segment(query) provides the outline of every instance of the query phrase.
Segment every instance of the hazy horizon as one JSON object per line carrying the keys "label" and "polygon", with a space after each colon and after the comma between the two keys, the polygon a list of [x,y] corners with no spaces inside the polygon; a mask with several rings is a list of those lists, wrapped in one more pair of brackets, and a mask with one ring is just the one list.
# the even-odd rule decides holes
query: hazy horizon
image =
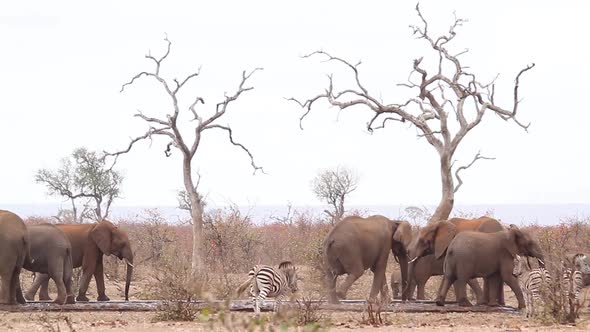
{"label": "hazy horizon", "polygon": [[[477,216],[490,212],[496,218],[507,224],[512,223],[519,225],[535,223],[542,225],[549,225],[556,224],[565,219],[572,218],[590,220],[590,204],[460,204],[455,206],[451,216],[458,216],[466,214]],[[133,206],[117,205],[112,208],[110,217],[113,221],[124,220],[141,221],[141,218],[146,216],[145,209],[155,209],[170,222],[174,223],[188,218],[188,213],[173,206]],[[237,206],[241,212],[250,216],[254,222],[259,223],[272,220],[272,217],[283,217],[287,215],[288,205]],[[60,204],[47,203],[34,205],[20,204],[8,204],[0,205],[0,209],[9,209],[25,218],[34,216],[45,217],[50,217],[57,214]],[[404,209],[413,205],[390,204],[392,205],[351,205],[347,207],[347,211],[357,210],[371,214],[381,214],[393,219],[400,218],[408,219]],[[322,215],[326,206],[320,205],[308,205],[302,206],[292,205],[292,211],[311,213],[315,217]],[[419,206],[421,208],[425,207],[432,213],[437,206],[432,205]],[[224,206],[209,206],[208,209],[224,208],[230,205]],[[68,204],[63,203],[61,207],[65,209],[69,208]]]}

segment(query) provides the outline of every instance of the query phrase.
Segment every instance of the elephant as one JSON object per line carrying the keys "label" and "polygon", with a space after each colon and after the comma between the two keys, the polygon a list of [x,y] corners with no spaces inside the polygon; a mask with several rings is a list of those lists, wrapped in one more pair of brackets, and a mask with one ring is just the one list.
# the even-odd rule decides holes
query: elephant
{"label": "elephant", "polygon": [[0,303],[5,304],[14,304],[18,303],[22,304],[27,303],[23,297],[20,285],[20,273],[25,262],[31,262],[29,254],[29,239],[26,226],[21,218],[17,215],[11,212],[4,210],[0,210],[0,278],[3,280],[0,288]]}
{"label": "elephant", "polygon": [[392,297],[393,299],[397,299],[401,298],[402,289],[401,280],[401,271],[397,270],[391,273],[391,279],[390,283],[392,292]]}
{"label": "elephant", "polygon": [[[374,302],[378,293],[380,293],[381,301],[389,303],[388,289],[385,275],[390,249],[400,265],[403,286],[407,283],[407,266],[408,262],[406,248],[411,240],[411,225],[405,221],[391,220],[383,216],[376,215],[365,218],[356,216],[348,217],[337,223],[327,235],[323,243],[323,257],[326,270],[326,283],[329,293],[329,302],[338,303],[340,299],[346,298],[346,294],[351,285],[363,274],[365,270],[370,268],[374,274],[373,281],[368,301]],[[344,282],[337,292],[336,283],[338,276],[348,274]]]}
{"label": "elephant", "polygon": [[[409,256],[413,258],[409,264],[409,280],[407,289],[404,290],[407,298],[411,298],[414,292],[416,285],[418,289],[417,299],[422,300],[426,299],[424,290],[426,283],[431,276],[438,275],[443,275],[444,255],[448,246],[456,234],[463,231],[475,231],[488,233],[503,230],[503,226],[495,219],[483,216],[475,219],[452,218],[447,221],[443,221],[427,225],[421,229],[417,236],[413,239],[409,249]],[[468,283],[476,295],[478,305],[489,302],[489,292],[487,283],[484,281],[484,290],[482,290],[477,280],[470,280]],[[503,291],[499,290],[499,303],[504,305],[504,300]]]}
{"label": "elephant", "polygon": [[456,282],[457,301],[460,306],[471,306],[466,298],[465,285],[468,280],[477,277],[483,277],[488,282],[490,293],[490,305],[497,305],[497,290],[502,281],[510,287],[517,297],[519,309],[523,309],[525,305],[523,294],[520,288],[518,280],[513,274],[515,255],[534,257],[538,259],[540,264],[544,267],[544,255],[537,240],[530,233],[520,230],[516,225],[510,225],[509,229],[491,233],[487,233],[472,231],[465,231],[456,235],[448,247],[444,265],[444,276],[443,283],[436,300],[437,306],[444,306],[445,299],[450,286]]}
{"label": "elephant", "polygon": [[[54,225],[49,224],[27,226],[29,236],[30,250],[30,255],[34,263],[25,262],[24,268],[32,272],[47,274],[56,284],[58,292],[58,296],[54,302],[59,304],[70,303],[74,303],[74,296],[72,292],[72,249],[70,241],[62,231]],[[34,300],[35,293],[44,278],[35,278],[33,285],[24,296],[25,299],[30,301]],[[35,292],[31,292],[34,288]]]}
{"label": "elephant", "polygon": [[[97,301],[110,301],[105,292],[103,265],[103,255],[114,255],[125,262],[127,266],[126,272],[125,295],[125,300],[128,301],[129,289],[134,266],[133,263],[133,253],[131,244],[126,233],[107,220],[103,220],[97,223],[87,224],[60,224],[56,225],[59,229],[63,231],[70,241],[72,246],[72,262],[74,268],[82,267],[82,275],[80,279],[79,290],[75,301],[84,302],[90,301],[86,296],[86,294],[91,277],[94,276],[96,282],[98,295]],[[42,300],[50,300],[48,293],[48,281],[49,279],[47,275],[38,273],[35,278],[41,278],[39,283],[41,287],[39,298]],[[34,296],[37,290],[32,288],[26,292]]]}

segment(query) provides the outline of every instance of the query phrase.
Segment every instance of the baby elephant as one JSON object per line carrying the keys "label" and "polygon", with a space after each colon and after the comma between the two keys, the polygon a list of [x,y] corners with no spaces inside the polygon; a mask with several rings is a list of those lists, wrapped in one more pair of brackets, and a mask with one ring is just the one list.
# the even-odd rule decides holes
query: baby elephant
{"label": "baby elephant", "polygon": [[[63,232],[52,224],[41,224],[37,225],[27,226],[28,230],[30,246],[30,255],[33,262],[25,262],[24,268],[32,272],[37,272],[47,274],[56,284],[58,292],[58,296],[54,301],[54,303],[62,304],[67,303],[74,303],[74,296],[71,288],[72,284],[72,270],[71,245],[69,240]],[[23,297],[29,301],[34,300],[34,295],[41,284],[42,278],[36,277],[33,284]]]}

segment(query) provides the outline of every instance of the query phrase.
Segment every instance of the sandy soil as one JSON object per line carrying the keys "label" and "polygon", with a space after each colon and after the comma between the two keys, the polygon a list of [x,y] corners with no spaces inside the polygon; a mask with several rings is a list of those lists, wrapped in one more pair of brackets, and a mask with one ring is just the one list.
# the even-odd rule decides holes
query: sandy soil
{"label": "sandy soil", "polygon": [[[233,313],[232,318],[234,322],[229,329],[218,318],[214,317],[209,321],[184,322],[151,322],[156,313],[127,313],[105,312],[67,313],[0,313],[0,331],[71,331],[67,319],[76,331],[130,331],[134,332],[169,331],[229,331],[247,331],[247,322],[253,318],[253,313]],[[359,329],[370,331],[391,331],[394,326],[397,331],[478,331],[582,331],[590,329],[590,314],[584,314],[576,326],[569,326],[543,325],[539,321],[512,314],[487,314],[471,313],[457,314],[453,313],[445,314],[409,314],[405,313],[391,314],[381,314],[385,325],[380,327],[369,326],[366,322],[366,314],[347,312],[340,312],[336,313],[324,312],[325,318],[330,321],[329,331],[347,331]],[[289,327],[288,330],[306,330],[302,328]],[[270,319],[270,313],[266,313],[262,316]],[[255,331],[260,331],[259,326]],[[268,330],[268,326],[263,330]]]}

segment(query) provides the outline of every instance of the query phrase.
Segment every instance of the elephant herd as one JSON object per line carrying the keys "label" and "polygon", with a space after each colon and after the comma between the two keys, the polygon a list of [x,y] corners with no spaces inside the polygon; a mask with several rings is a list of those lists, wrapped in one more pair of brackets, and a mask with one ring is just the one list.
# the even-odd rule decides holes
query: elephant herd
{"label": "elephant herd", "polygon": [[[126,262],[127,270],[125,288],[125,299],[128,300],[129,289],[133,270],[133,252],[127,234],[106,219],[94,224],[59,225],[48,224],[26,225],[20,217],[10,211],[0,210],[0,278],[2,282],[0,290],[0,304],[23,304],[34,299],[36,293],[40,287],[39,300],[51,300],[48,293],[49,278],[56,283],[58,295],[54,302],[59,304],[89,301],[86,295],[90,280],[94,276],[97,285],[98,301],[110,301],[105,292],[103,262],[103,255],[113,255]],[[36,274],[33,284],[23,295],[20,283],[20,273],[23,268]],[[72,291],[72,282],[73,268],[82,267],[78,294],[75,300]]]}
{"label": "elephant herd", "polygon": [[[517,255],[537,258],[540,266],[544,266],[544,255],[537,240],[530,234],[514,225],[505,227],[496,220],[488,217],[473,219],[453,218],[449,220],[430,224],[420,229],[416,236],[412,236],[411,225],[405,221],[390,220],[382,216],[373,216],[366,218],[353,216],[342,219],[327,235],[323,244],[323,256],[326,269],[326,284],[328,289],[330,302],[338,303],[340,299],[344,299],[349,288],[368,268],[375,274],[368,300],[374,302],[379,293],[381,301],[390,301],[385,273],[390,250],[400,265],[402,300],[410,300],[417,285],[417,299],[424,299],[424,287],[429,277],[435,275],[443,275],[443,280],[438,290],[436,304],[443,307],[450,285],[454,286],[458,304],[462,306],[471,306],[466,294],[466,286],[470,285],[476,296],[477,304],[504,305],[503,283],[507,283],[517,297],[519,310],[526,306],[517,277],[513,275],[514,259]],[[336,289],[337,276],[347,274],[346,280]],[[475,278],[484,278],[483,291]],[[392,285],[396,282],[392,276]]]}

